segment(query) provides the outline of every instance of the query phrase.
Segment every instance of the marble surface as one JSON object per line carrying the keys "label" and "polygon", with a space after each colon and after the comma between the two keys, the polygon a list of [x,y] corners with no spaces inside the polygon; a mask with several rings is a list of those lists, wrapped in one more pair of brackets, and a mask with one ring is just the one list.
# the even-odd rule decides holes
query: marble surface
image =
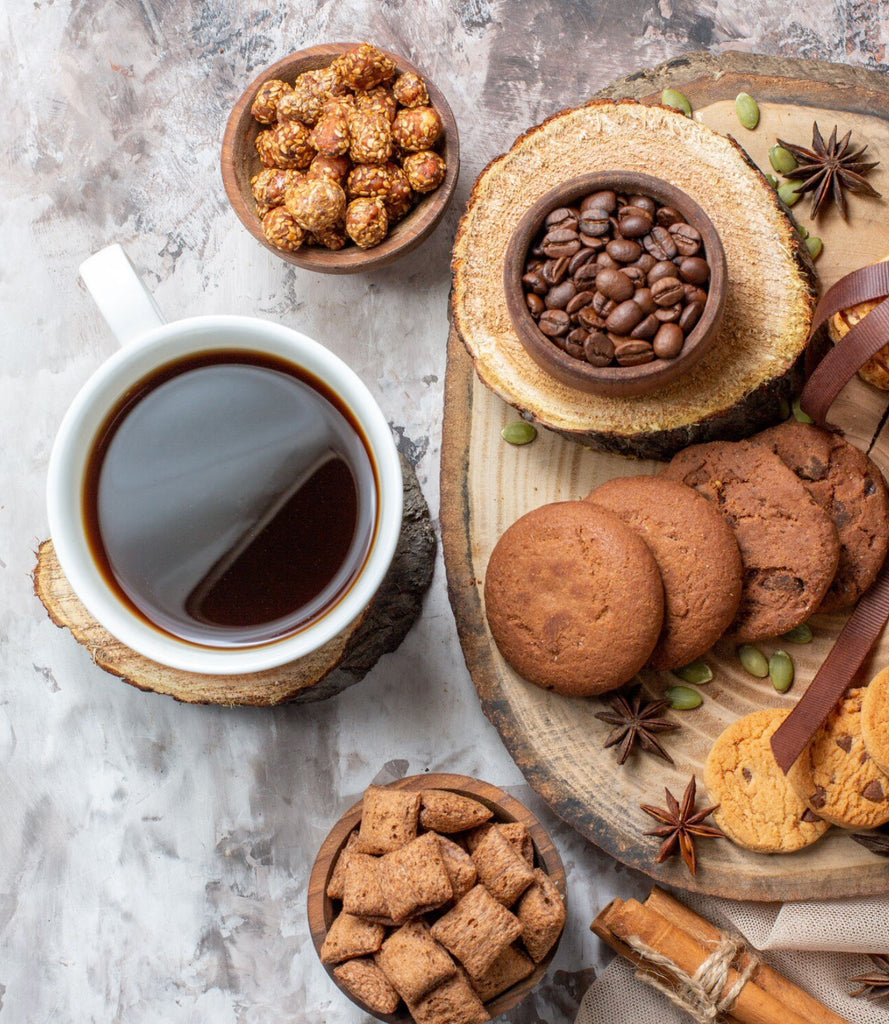
{"label": "marble surface", "polygon": [[[422,618],[404,643],[355,688],[322,704],[267,711],[190,707],[133,690],[95,667],[67,633],[53,626],[30,590],[34,551],[47,532],[43,482],[54,431],[73,394],[116,345],[76,277],[79,261],[111,240],[123,243],[169,318],[212,312],[256,314],[300,328],[346,358],[371,386],[436,511],[450,244],[462,206],[477,172],[523,129],[622,75],[690,49],[738,49],[841,60],[884,69],[889,9],[882,0],[812,0],[804,5],[732,0],[606,0],[602,2],[473,0],[239,0],[7,0],[0,15],[0,80],[8,103],[0,131],[0,417],[0,795],[0,1024],[47,1021],[351,1024],[368,1019],[336,990],[319,966],[308,933],[305,910],[307,870],[330,824],[376,776],[441,770],[480,775],[525,799],[550,825],[569,872],[570,910],[566,934],[546,983],[507,1019],[515,1023],[569,1021],[587,983],[609,958],[587,925],[608,898],[644,891],[645,883],[599,853],[541,808],[482,714],[460,654],[440,563]],[[463,164],[456,201],[435,235],[415,257],[374,275],[330,279],[290,268],[253,242],[227,205],[218,170],[218,147],[229,107],[250,77],[286,52],[321,41],[366,37],[410,57],[444,88],[460,124]]]}

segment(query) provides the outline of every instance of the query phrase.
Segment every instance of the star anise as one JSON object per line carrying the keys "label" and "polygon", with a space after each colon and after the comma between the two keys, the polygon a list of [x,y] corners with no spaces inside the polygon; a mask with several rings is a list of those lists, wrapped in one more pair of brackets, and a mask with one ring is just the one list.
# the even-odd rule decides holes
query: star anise
{"label": "star anise", "polygon": [[812,203],[812,216],[816,217],[827,199],[831,197],[845,219],[846,203],[843,189],[876,197],[881,195],[865,180],[864,175],[876,166],[879,161],[865,161],[861,159],[867,148],[850,149],[851,129],[838,144],[836,125],[826,145],[816,122],[813,122],[812,150],[778,139],[778,144],[792,153],[799,163],[795,169],[785,173],[785,177],[804,182],[795,190],[800,193],[813,192]]}
{"label": "star anise", "polygon": [[679,725],[658,717],[660,712],[671,705],[667,699],[646,702],[640,687],[631,698],[622,694],[614,694],[609,700],[612,711],[595,713],[596,718],[615,726],[604,743],[605,749],[620,743],[618,764],[623,765],[637,744],[645,751],[660,756],[672,765],[673,759],[656,738],[655,734],[679,728]]}
{"label": "star anise", "polygon": [[889,998],[889,954],[871,954],[870,958],[877,969],[870,973],[853,977],[848,980],[852,983],[861,985],[856,991],[849,993],[853,996],[864,996],[870,1000],[881,1000]]}
{"label": "star anise", "polygon": [[699,811],[695,811],[696,797],[696,777],[692,776],[684,794],[681,806],[669,789],[665,788],[667,808],[659,808],[648,805],[641,805],[642,810],[664,824],[643,834],[665,838],[655,862],[662,863],[679,849],[686,864],[692,875],[696,875],[697,861],[694,843],[695,838],[724,838],[724,834],[718,827],[701,824],[719,805],[711,806]]}

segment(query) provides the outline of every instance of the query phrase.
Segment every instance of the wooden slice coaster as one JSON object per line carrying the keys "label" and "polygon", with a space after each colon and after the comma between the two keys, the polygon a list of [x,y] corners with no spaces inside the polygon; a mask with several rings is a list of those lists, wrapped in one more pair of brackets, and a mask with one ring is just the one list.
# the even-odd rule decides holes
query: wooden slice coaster
{"label": "wooden slice coaster", "polygon": [[279,668],[249,675],[213,676],[185,672],[158,664],[124,646],[95,621],[70,586],[60,566],[51,539],[41,543],[34,573],[34,589],[56,625],[68,628],[77,641],[88,649],[96,665],[140,689],[169,695],[182,702],[229,705],[265,706],[323,700],[360,681],[381,656],[396,649],[420,614],[422,599],[432,580],[436,544],[428,507],[413,469],[403,456],[401,460],[404,483],[404,511],[401,534],[391,568],[369,607],[348,628],[312,654]]}

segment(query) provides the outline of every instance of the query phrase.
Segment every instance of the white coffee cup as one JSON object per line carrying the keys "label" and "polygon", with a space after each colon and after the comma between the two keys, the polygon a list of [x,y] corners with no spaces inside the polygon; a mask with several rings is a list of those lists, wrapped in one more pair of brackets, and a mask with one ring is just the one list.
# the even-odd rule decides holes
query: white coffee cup
{"label": "white coffee cup", "polygon": [[[120,245],[109,246],[83,262],[79,272],[122,348],[99,367],[77,395],[61,423],[50,458],[46,495],[50,532],[61,567],[76,594],[99,623],[129,648],[164,665],[191,672],[218,675],[251,673],[283,665],[317,650],[356,620],[374,596],[391,564],[400,532],[403,506],[402,473],[392,434],[382,412],[363,382],[345,363],[311,338],[281,325],[251,317],[221,315],[194,317],[167,324]],[[168,363],[206,351],[217,352],[228,349],[254,352],[284,360],[320,380],[349,410],[361,429],[376,476],[376,522],[367,557],[351,583],[319,617],[285,636],[246,646],[209,646],[184,640],[149,621],[126,602],[107,581],[91,552],[84,515],[84,490],[87,465],[93,446],[107,419],[129,390]]]}

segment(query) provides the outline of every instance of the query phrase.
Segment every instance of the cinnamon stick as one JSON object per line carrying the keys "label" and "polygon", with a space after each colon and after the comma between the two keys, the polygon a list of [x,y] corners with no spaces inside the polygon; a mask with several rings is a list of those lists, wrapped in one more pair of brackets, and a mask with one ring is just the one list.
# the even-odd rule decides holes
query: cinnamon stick
{"label": "cinnamon stick", "polygon": [[[822,1003],[765,963],[760,963],[752,975],[751,980],[766,992],[776,998],[785,1006],[812,1024],[850,1024],[847,1020],[825,1007]],[[724,937],[717,927],[656,886],[643,905],[660,914],[691,937],[706,944],[717,944]],[[741,970],[746,969],[752,960],[751,953],[744,951],[738,955],[737,964]]]}
{"label": "cinnamon stick", "polygon": [[[606,919],[609,932],[628,946],[635,941],[667,958],[685,975],[692,977],[713,952],[660,914],[631,899],[618,907],[613,905]],[[730,1012],[740,1024],[811,1024],[810,1019],[795,1012],[751,980],[743,986]],[[740,981],[739,972],[729,967],[725,985],[717,998],[724,998]],[[644,956],[638,953],[632,959],[647,969],[651,966],[644,962]]]}

